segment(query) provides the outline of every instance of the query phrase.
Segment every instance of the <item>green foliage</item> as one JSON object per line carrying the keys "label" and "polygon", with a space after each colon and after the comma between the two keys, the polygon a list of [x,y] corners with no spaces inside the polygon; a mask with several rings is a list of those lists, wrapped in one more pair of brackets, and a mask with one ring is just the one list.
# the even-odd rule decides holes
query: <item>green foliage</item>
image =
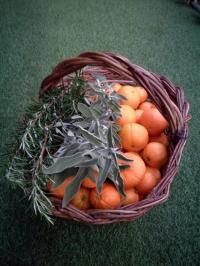
{"label": "green foliage", "polygon": [[42,162],[49,163],[52,159],[52,155],[59,147],[62,141],[54,135],[54,126],[58,121],[62,121],[63,119],[72,115],[75,113],[74,107],[79,102],[83,101],[84,94],[85,82],[80,74],[74,76],[76,77],[68,78],[68,86],[62,86],[59,88],[53,89],[47,93],[45,95],[41,102],[34,101],[25,113],[24,118],[18,129],[18,135],[15,146],[15,154],[10,163],[7,173],[7,177],[11,182],[12,184],[20,186],[24,191],[25,194],[29,196],[29,199],[33,205],[35,213],[39,213],[50,222],[52,222],[52,218],[50,217],[52,205],[45,192],[47,182],[52,179],[50,176],[46,175],[42,172]]}
{"label": "green foliage", "polygon": [[65,207],[73,197],[78,191],[80,189],[81,183],[87,174],[88,172],[88,168],[86,167],[80,167],[76,175],[76,176],[68,186],[66,187],[65,192],[64,199],[63,197],[62,207]]}
{"label": "green foliage", "polygon": [[[15,155],[12,160],[7,173],[7,178],[15,184],[21,187],[32,202],[35,213],[39,213],[52,223],[51,212],[53,206],[46,193],[47,185],[49,181],[53,182],[53,187],[59,186],[65,179],[71,175],[75,175],[74,179],[66,189],[62,207],[66,206],[79,189],[83,179],[88,175],[94,182],[93,169],[99,172],[97,184],[97,191],[100,192],[103,184],[108,177],[111,180],[122,195],[124,195],[123,184],[117,160],[130,161],[120,153],[120,144],[118,134],[119,127],[114,124],[115,119],[119,117],[120,113],[118,102],[122,97],[115,92],[105,92],[105,89],[100,86],[98,79],[96,83],[86,83],[80,73],[67,78],[68,82],[66,86],[63,85],[51,90],[45,94],[41,102],[34,102],[27,111],[20,129],[16,149]],[[109,88],[108,84],[105,85]]]}
{"label": "green foliage", "polygon": [[[63,138],[63,143],[54,155],[53,162],[48,166],[43,166],[43,174],[54,175],[54,182],[61,183],[62,177],[59,179],[56,175],[68,169],[70,170],[74,168],[78,169],[74,181],[70,183],[66,189],[65,196],[63,202],[63,206],[66,206],[79,189],[82,181],[90,171],[91,173],[94,168],[98,171],[97,190],[100,193],[103,184],[108,177],[113,182],[120,193],[124,196],[123,184],[117,160],[130,161],[120,153],[118,134],[119,127],[114,124],[115,120],[120,115],[118,102],[122,97],[114,92],[106,93],[102,87],[97,83],[95,84],[88,84],[85,97],[85,103],[77,103],[77,113],[67,122],[57,123],[55,126],[55,130],[59,137]],[[92,97],[98,95],[98,97],[94,101]],[[109,88],[108,83],[107,86]]]}

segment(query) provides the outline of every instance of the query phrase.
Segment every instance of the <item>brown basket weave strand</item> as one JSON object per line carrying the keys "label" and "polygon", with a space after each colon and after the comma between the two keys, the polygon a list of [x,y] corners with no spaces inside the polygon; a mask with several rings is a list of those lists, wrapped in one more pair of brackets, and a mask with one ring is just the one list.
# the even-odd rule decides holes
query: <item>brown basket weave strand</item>
{"label": "brown basket weave strand", "polygon": [[45,92],[51,89],[55,89],[62,80],[68,75],[87,66],[96,67],[105,71],[107,77],[115,79],[130,81],[142,86],[147,90],[152,99],[169,122],[169,131],[168,133],[171,141],[169,162],[163,171],[163,178],[159,183],[145,199],[137,203],[114,210],[96,210],[92,209],[87,211],[81,211],[69,204],[66,208],[62,208],[61,200],[51,196],[50,198],[54,205],[53,216],[96,224],[102,224],[133,220],[143,215],[147,212],[154,206],[166,201],[169,195],[170,185],[178,169],[182,153],[188,134],[188,127],[187,123],[190,118],[189,113],[189,103],[185,100],[183,88],[176,86],[167,78],[148,71],[132,63],[126,58],[118,54],[108,52],[104,53],[100,52],[85,52],[74,58],[64,60],[55,67],[51,74],[44,79],[39,90],[39,96],[41,99]]}

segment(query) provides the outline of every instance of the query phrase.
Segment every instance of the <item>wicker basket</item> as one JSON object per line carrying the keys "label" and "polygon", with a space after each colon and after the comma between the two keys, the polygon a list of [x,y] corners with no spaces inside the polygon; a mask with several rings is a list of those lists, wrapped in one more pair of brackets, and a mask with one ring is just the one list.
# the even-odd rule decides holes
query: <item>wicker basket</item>
{"label": "wicker basket", "polygon": [[153,100],[169,122],[170,126],[168,133],[170,140],[170,157],[167,166],[163,169],[162,176],[163,177],[159,183],[146,198],[138,203],[112,210],[97,210],[93,209],[86,211],[81,211],[69,204],[66,208],[62,208],[61,200],[50,196],[50,198],[54,205],[53,216],[95,224],[103,224],[134,220],[148,212],[153,207],[167,200],[169,195],[170,187],[178,168],[183,150],[185,144],[188,136],[188,125],[187,123],[190,118],[189,113],[189,104],[184,97],[184,92],[182,88],[175,85],[165,77],[150,72],[132,63],[127,59],[120,55],[112,53],[90,52],[85,52],[76,57],[65,60],[57,65],[49,76],[44,79],[41,85],[39,93],[40,98],[49,90],[59,86],[59,84],[64,82],[64,77],[73,72],[82,69],[86,79],[92,78],[92,71],[102,72],[111,83],[117,81],[123,84],[136,84],[140,85],[146,89]]}

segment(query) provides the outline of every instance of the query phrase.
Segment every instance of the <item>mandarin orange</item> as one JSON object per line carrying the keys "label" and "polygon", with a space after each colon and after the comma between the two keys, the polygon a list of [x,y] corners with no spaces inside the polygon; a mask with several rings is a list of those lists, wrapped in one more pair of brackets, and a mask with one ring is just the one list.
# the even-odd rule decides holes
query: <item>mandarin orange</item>
{"label": "mandarin orange", "polygon": [[123,180],[125,189],[127,189],[134,188],[140,181],[143,177],[146,170],[146,168],[145,164],[143,160],[139,154],[134,152],[127,152],[122,154],[129,159],[134,160],[131,162],[127,162],[119,160],[119,165],[129,165],[129,168],[122,170],[121,170],[120,174]]}
{"label": "mandarin orange", "polygon": [[157,185],[161,178],[161,174],[159,170],[155,168],[149,167],[147,167],[144,176],[137,186],[136,188],[139,193],[143,195],[145,195],[149,194],[152,189]]}
{"label": "mandarin orange", "polygon": [[96,190],[97,189],[92,189],[92,191],[90,193],[90,202],[92,206],[96,209],[113,209],[117,208],[120,204],[120,202],[121,198],[119,193],[113,185],[108,183],[104,183],[101,191],[99,195]]}
{"label": "mandarin orange", "polygon": [[125,101],[125,99],[120,101],[121,104],[128,105],[132,107],[134,109],[136,109],[138,106],[140,102],[140,96],[136,88],[132,86],[126,85],[127,86],[123,86],[118,90],[118,94],[119,94],[125,97],[126,99]]}
{"label": "mandarin orange", "polygon": [[141,103],[138,108],[138,109],[145,110],[143,111],[150,109],[151,108],[155,108],[156,107],[152,102],[146,101],[142,103]]}
{"label": "mandarin orange", "polygon": [[139,195],[137,191],[133,188],[131,189],[125,190],[125,192],[126,196],[122,198],[121,203],[122,206],[124,206],[135,203],[139,201]]}
{"label": "mandarin orange", "polygon": [[136,117],[136,124],[138,122],[141,116],[144,111],[145,110],[140,109],[136,109],[135,111]]}
{"label": "mandarin orange", "polygon": [[141,116],[138,122],[139,123],[145,127],[148,131],[150,135],[158,135],[160,134],[167,128],[168,124],[167,120],[165,118],[159,111],[157,108],[151,108],[149,109],[144,111]]}
{"label": "mandarin orange", "polygon": [[73,176],[66,178],[58,187],[54,188],[53,189],[52,182],[49,182],[48,185],[48,189],[49,191],[52,195],[61,199],[63,199],[65,191],[65,188],[71,183],[74,178],[74,176]]}
{"label": "mandarin orange", "polygon": [[167,148],[164,144],[157,142],[151,142],[147,144],[142,153],[142,156],[147,165],[152,166],[150,167],[160,168],[166,164],[168,160],[168,153]]}
{"label": "mandarin orange", "polygon": [[148,132],[146,129],[146,128],[139,124],[135,123],[129,123],[127,124],[126,124],[120,129],[119,134],[122,147],[124,149],[127,151],[141,151],[147,144],[149,139]]}
{"label": "mandarin orange", "polygon": [[135,87],[138,92],[140,96],[140,103],[142,103],[147,100],[148,96],[148,94],[146,90],[142,87],[138,86]]}
{"label": "mandarin orange", "polygon": [[128,123],[134,123],[136,120],[136,114],[134,110],[131,106],[127,105],[120,105],[120,109],[121,115],[117,121],[116,122],[118,125],[122,126]]}
{"label": "mandarin orange", "polygon": [[149,142],[158,142],[163,144],[167,146],[169,146],[169,140],[165,133],[163,131],[160,135],[156,136],[150,136],[149,138]]}
{"label": "mandarin orange", "polygon": [[81,187],[80,189],[75,195],[70,202],[70,203],[76,207],[76,208],[86,210],[84,209],[89,209],[90,205],[89,195],[90,193],[89,189],[88,189]]}
{"label": "mandarin orange", "polygon": [[117,83],[116,83],[111,87],[115,90],[114,91],[118,92],[118,90],[123,86],[121,84]]}
{"label": "mandarin orange", "polygon": [[[86,188],[95,188],[96,187],[96,183],[92,181],[89,177],[86,177],[82,182],[82,184],[81,185]],[[99,174],[98,172],[94,170],[92,173],[96,180],[96,182]]]}

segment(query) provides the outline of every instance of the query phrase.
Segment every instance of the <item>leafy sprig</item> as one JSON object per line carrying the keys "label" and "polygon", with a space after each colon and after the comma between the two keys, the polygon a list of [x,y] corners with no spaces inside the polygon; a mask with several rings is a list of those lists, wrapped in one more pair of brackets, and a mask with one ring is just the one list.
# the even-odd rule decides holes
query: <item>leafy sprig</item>
{"label": "leafy sprig", "polygon": [[[120,173],[120,167],[117,160],[121,160],[129,162],[130,160],[123,156],[120,151],[120,144],[118,134],[119,127],[115,124],[115,120],[120,116],[120,109],[118,103],[122,97],[113,91],[106,93],[98,83],[96,84],[88,84],[87,92],[85,96],[85,103],[77,103],[77,112],[75,116],[71,117],[71,120],[67,122],[58,122],[55,126],[55,132],[63,139],[63,143],[54,155],[53,162],[49,167],[44,165],[43,166],[43,173],[47,175],[51,175],[54,182],[54,187],[56,187],[62,183],[66,177],[67,170],[76,169],[76,175],[72,182],[66,187],[65,194],[63,201],[63,208],[67,205],[75,194],[77,193],[83,180],[88,175],[93,181],[94,179],[91,174],[95,168],[98,172],[97,187],[97,191],[100,192],[107,177],[113,182],[120,193],[124,196],[123,183]],[[93,102],[93,96],[98,96]],[[60,173],[65,172],[65,174]]]}
{"label": "leafy sprig", "polygon": [[52,223],[52,219],[50,215],[53,207],[51,202],[45,192],[48,183],[51,178],[50,176],[44,174],[41,170],[42,163],[49,163],[52,159],[52,155],[59,147],[61,143],[61,139],[54,137],[54,125],[59,121],[67,117],[72,116],[75,112],[74,107],[79,102],[83,101],[86,82],[82,79],[82,75],[78,74],[71,78],[68,78],[68,84],[52,90],[45,94],[43,100],[40,102],[34,101],[25,113],[23,121],[18,130],[18,137],[15,146],[15,154],[10,163],[7,173],[7,177],[12,184],[20,186],[24,191],[25,194],[29,196],[30,201],[32,202],[35,213],[38,213]]}
{"label": "leafy sprig", "polygon": [[[120,175],[120,169],[127,165],[119,166],[117,160],[130,161],[120,153],[120,141],[117,133],[120,128],[114,123],[120,114],[120,110],[118,102],[122,97],[111,90],[105,91],[97,77],[97,83],[87,83],[83,78],[82,74],[78,73],[67,77],[67,84],[63,84],[58,87],[47,92],[41,102],[33,102],[25,114],[23,123],[20,125],[15,154],[8,169],[7,177],[12,183],[21,187],[32,203],[35,213],[38,213],[48,221],[53,222],[51,215],[53,206],[46,192],[48,182],[51,181],[54,188],[61,184],[68,176],[76,176],[66,189],[63,201],[63,207],[67,205],[71,199],[79,189],[83,179],[87,176],[92,180],[96,182],[93,172],[95,170],[99,172],[97,184],[97,191],[100,192],[103,184],[108,177],[111,180],[122,195],[124,195],[122,179]],[[104,83],[108,89],[110,85]]]}

